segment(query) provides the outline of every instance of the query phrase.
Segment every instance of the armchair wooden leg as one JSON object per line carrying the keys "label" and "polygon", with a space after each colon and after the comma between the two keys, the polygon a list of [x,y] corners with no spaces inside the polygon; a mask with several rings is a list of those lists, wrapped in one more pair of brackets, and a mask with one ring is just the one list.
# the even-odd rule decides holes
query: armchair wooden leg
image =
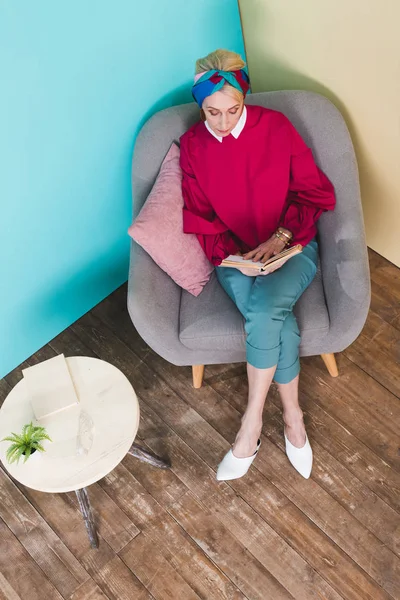
{"label": "armchair wooden leg", "polygon": [[193,381],[193,387],[197,389],[201,388],[202,386],[203,377],[204,373],[204,365],[193,365],[192,367]]}
{"label": "armchair wooden leg", "polygon": [[332,352],[331,354],[321,354],[321,357],[329,373],[332,377],[337,377],[339,373],[338,372],[337,364],[336,361],[335,356]]}

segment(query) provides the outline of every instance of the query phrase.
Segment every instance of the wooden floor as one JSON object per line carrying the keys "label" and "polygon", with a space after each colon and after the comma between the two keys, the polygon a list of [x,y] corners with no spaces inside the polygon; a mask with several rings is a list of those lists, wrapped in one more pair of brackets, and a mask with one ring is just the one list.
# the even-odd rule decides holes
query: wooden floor
{"label": "wooden floor", "polygon": [[315,458],[311,480],[303,480],[291,467],[285,455],[280,404],[276,389],[272,389],[266,402],[262,443],[259,455],[245,478],[230,482],[216,482],[215,475],[217,465],[233,441],[246,403],[246,378],[243,364],[206,367],[205,386],[199,390],[192,389],[190,368],[175,368],[154,354],[135,332],[126,310],[126,286],[122,287],[0,382],[0,395],[3,399],[21,376],[21,368],[58,354],[96,356],[111,362],[126,374],[139,396],[142,414],[137,441],[172,461],[172,470],[162,471],[128,456],[110,475],[88,489],[101,536],[99,550],[91,550],[74,494],[44,494],[18,486],[0,469],[0,597],[5,599],[142,600],[242,599],[275,600],[369,600],[400,599],[400,270],[371,251],[372,287],[373,293],[371,311],[363,333],[338,359],[340,377],[331,379],[319,357],[302,359],[301,401]]}

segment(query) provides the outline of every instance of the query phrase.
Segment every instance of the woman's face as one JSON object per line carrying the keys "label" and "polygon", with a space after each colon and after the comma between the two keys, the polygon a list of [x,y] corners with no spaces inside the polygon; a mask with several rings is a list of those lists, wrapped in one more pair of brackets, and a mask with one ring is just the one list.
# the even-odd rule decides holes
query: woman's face
{"label": "woman's face", "polygon": [[218,91],[205,98],[202,106],[209,126],[219,137],[227,137],[236,125],[239,120],[243,110],[244,104],[244,98],[239,102],[232,96]]}

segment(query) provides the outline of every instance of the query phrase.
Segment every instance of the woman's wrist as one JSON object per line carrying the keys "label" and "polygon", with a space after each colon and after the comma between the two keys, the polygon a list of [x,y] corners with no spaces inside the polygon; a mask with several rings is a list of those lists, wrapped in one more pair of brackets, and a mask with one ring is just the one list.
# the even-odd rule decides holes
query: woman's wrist
{"label": "woman's wrist", "polygon": [[285,228],[281,227],[278,227],[275,233],[275,236],[279,239],[287,246],[291,243],[293,235],[290,231]]}
{"label": "woman's wrist", "polygon": [[285,247],[289,241],[280,234],[281,233],[275,232],[273,237],[278,239],[282,242]]}

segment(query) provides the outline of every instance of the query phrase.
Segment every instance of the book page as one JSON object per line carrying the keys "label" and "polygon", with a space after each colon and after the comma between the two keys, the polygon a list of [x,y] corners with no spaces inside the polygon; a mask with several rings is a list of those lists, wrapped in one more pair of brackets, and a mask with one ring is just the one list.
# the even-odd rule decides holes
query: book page
{"label": "book page", "polygon": [[243,267],[243,268],[249,266],[254,268],[256,267],[260,268],[262,267],[264,263],[257,261],[255,262],[251,259],[245,259],[241,256],[235,255],[230,255],[223,261],[222,262],[222,266],[225,261],[226,261],[238,263],[238,266]]}
{"label": "book page", "polygon": [[262,264],[265,268],[267,265],[271,265],[276,262],[286,257],[289,258],[301,252],[302,251],[302,247],[301,245],[297,245],[290,248],[284,250],[278,254],[269,258],[269,259]]}

